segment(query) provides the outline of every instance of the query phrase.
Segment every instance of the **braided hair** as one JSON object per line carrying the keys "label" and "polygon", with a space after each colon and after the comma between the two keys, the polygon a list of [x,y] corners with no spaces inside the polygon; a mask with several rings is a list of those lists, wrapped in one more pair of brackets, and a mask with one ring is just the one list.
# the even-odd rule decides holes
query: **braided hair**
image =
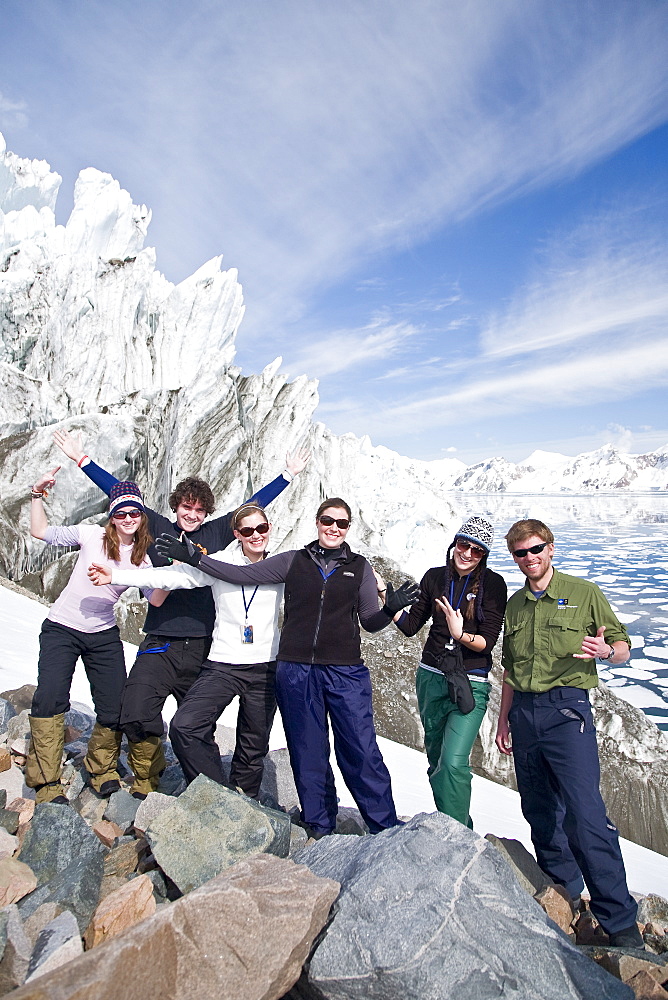
{"label": "braided hair", "polygon": [[[487,563],[488,553],[485,553],[471,574],[472,578],[469,585],[469,592],[475,593],[475,600],[467,601],[463,613],[464,620],[469,622],[474,620],[480,623],[485,620],[482,604],[484,595],[484,582],[487,569]],[[453,552],[456,540],[452,541],[447,551],[445,572],[444,593],[449,594],[451,584],[460,578],[454,564]]]}

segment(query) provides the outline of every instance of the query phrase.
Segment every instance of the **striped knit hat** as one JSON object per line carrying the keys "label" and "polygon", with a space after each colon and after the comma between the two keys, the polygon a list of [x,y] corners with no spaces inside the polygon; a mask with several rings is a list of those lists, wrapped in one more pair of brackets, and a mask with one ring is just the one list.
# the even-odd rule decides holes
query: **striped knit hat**
{"label": "striped knit hat", "polygon": [[109,515],[111,516],[114,512],[120,508],[127,507],[144,511],[144,505],[142,495],[136,483],[131,481],[116,482],[112,487],[110,493]]}
{"label": "striped knit hat", "polygon": [[456,533],[455,538],[461,538],[474,543],[484,548],[488,554],[493,543],[494,533],[494,529],[490,522],[480,515],[471,515],[462,525]]}

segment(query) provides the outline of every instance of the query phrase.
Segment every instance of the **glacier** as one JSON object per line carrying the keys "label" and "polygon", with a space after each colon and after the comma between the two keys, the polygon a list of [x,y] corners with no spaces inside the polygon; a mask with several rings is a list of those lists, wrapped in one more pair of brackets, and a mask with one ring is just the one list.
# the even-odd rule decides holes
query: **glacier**
{"label": "glacier", "polygon": [[[473,495],[479,492],[534,493],[665,489],[668,481],[668,447],[645,456],[625,456],[610,445],[574,459],[539,451],[518,466],[497,457],[470,467],[453,458],[426,462],[405,457],[351,434],[337,436],[313,417],[318,401],[317,382],[302,375],[289,382],[277,357],[258,374],[245,375],[234,365],[235,339],[245,310],[237,271],[224,269],[218,255],[177,286],[157,270],[155,250],[144,245],[152,215],[109,175],[91,167],[82,170],[75,184],[73,209],[65,225],[56,225],[55,206],[61,179],[45,161],[23,159],[8,150],[0,134],[0,484],[0,574],[54,598],[61,575],[49,569],[50,555],[28,537],[28,488],[39,472],[61,461],[50,439],[55,426],[82,433],[90,456],[120,478],[136,477],[154,507],[164,511],[171,486],[184,475],[200,475],[210,483],[224,510],[282,471],[286,451],[307,442],[314,455],[306,472],[272,505],[276,548],[304,544],[313,534],[313,511],[326,495],[343,495],[353,508],[352,546],[419,579],[425,567],[439,561]],[[54,524],[98,516],[104,507],[100,493],[67,461],[48,504]]]}

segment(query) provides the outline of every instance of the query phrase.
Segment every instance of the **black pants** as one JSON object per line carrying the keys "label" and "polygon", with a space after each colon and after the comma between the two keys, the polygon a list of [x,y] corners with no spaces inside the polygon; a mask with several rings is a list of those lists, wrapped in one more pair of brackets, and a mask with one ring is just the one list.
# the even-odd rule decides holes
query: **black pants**
{"label": "black pants", "polygon": [[122,695],[126,677],[124,653],[117,626],[99,632],[85,633],[47,619],[43,623],[39,639],[38,681],[31,708],[31,715],[37,718],[51,718],[70,709],[70,690],[77,659],[81,658],[89,681],[97,718],[100,725],[118,730]]}
{"label": "black pants", "polygon": [[220,752],[214,740],[216,722],[222,712],[237,695],[240,700],[236,736],[236,744],[231,767],[231,783],[241,788],[247,795],[258,796],[263,772],[263,761],[268,750],[269,736],[276,708],[275,691],[275,661],[252,664],[229,664],[207,660],[202,667],[202,672],[173,718],[170,727],[170,738],[188,783],[201,773],[222,784],[224,779],[220,761]]}
{"label": "black pants", "polygon": [[211,637],[181,638],[172,638],[159,635],[148,635],[140,646],[137,657],[128,677],[123,697],[120,719],[121,726],[131,742],[139,742],[150,736],[163,736],[162,708],[168,696],[173,695],[179,705],[198,676],[210,649]]}

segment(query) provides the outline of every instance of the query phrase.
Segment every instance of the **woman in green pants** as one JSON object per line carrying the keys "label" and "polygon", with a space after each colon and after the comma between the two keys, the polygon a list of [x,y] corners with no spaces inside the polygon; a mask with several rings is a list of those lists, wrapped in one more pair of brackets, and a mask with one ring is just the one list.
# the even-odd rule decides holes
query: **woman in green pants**
{"label": "woman in green pants", "polygon": [[488,676],[492,663],[491,653],[501,631],[507,598],[506,584],[500,575],[487,568],[487,558],[493,539],[493,526],[484,518],[475,514],[464,522],[449,547],[445,565],[429,569],[421,580],[419,600],[395,620],[398,627],[407,637],[416,634],[431,618],[432,622],[416,676],[418,704],[425,733],[425,745],[429,762],[428,773],[437,809],[472,827],[469,811],[471,788],[470,752],[485,713],[489,694]]}

